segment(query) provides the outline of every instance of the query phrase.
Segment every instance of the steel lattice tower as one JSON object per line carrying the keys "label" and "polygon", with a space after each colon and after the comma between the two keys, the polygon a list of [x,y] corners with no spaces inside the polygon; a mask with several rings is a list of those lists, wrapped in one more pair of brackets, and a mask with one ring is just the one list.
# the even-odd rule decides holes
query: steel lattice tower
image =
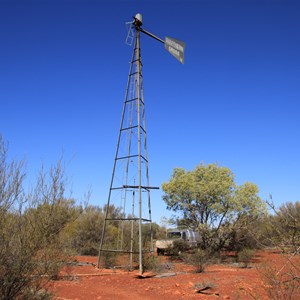
{"label": "steel lattice tower", "polygon": [[[140,28],[141,22],[136,18],[133,23],[135,30],[135,39],[133,53],[130,66],[124,104],[122,114],[119,134],[108,199],[105,211],[105,219],[100,244],[98,263],[98,268],[100,267],[101,259],[109,254],[113,255],[117,253],[125,253],[129,254],[129,265],[132,269],[134,255],[138,255],[139,270],[141,274],[143,271],[143,253],[153,253],[151,208],[150,203],[150,190],[156,187],[150,187],[149,181],[148,164],[147,139],[143,85],[142,66],[140,46]],[[112,241],[108,238],[109,225],[111,230],[118,227],[118,240]],[[120,208],[117,215],[112,214],[117,207]]]}
{"label": "steel lattice tower", "polygon": [[[138,256],[138,261],[140,273],[143,274],[143,256],[148,253],[153,254],[152,219],[151,215],[150,194],[151,189],[157,189],[159,188],[150,186],[148,168],[147,135],[146,131],[145,108],[143,85],[142,66],[140,44],[140,34],[141,32],[164,44],[167,51],[176,58],[179,62],[184,63],[184,55],[185,43],[173,38],[167,37],[163,40],[142,28],[142,18],[141,14],[137,14],[134,18],[133,22],[130,22],[130,27],[127,39],[134,39],[134,47],[131,61],[120,127],[116,151],[110,186],[107,204],[105,208],[105,218],[100,243],[98,261],[97,267],[100,268],[101,262],[109,259],[113,256],[119,254],[129,254],[129,268],[132,269],[135,257]],[[114,238],[117,232],[118,239]]]}

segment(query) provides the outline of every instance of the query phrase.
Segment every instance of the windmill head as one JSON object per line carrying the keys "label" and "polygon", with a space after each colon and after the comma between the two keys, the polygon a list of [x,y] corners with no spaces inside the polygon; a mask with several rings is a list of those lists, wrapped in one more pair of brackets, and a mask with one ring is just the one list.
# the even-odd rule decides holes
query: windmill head
{"label": "windmill head", "polygon": [[136,27],[140,27],[142,24],[142,15],[139,13],[137,13],[134,18],[134,24]]}

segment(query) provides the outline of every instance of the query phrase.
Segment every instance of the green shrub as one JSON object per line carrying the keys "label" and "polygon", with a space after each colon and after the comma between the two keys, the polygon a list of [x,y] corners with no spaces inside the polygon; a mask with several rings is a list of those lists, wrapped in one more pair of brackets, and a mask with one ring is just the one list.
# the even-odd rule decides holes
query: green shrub
{"label": "green shrub", "polygon": [[181,239],[177,240],[174,240],[172,244],[166,249],[165,249],[164,253],[170,255],[173,260],[181,259],[180,255],[190,249],[189,245],[183,240],[179,240]]}
{"label": "green shrub", "polygon": [[153,255],[144,255],[143,260],[143,270],[146,271],[150,271],[157,272],[161,271],[162,267],[161,263],[160,262],[159,258]]}
{"label": "green shrub", "polygon": [[247,248],[243,248],[245,249],[240,250],[237,255],[238,262],[242,264],[242,267],[247,268],[250,262],[254,255],[254,250]]}
{"label": "green shrub", "polygon": [[184,253],[180,256],[182,257],[183,261],[194,266],[195,268],[195,272],[198,273],[203,273],[205,270],[208,260],[208,254],[205,250],[199,249],[197,249],[195,253]]}
{"label": "green shrub", "polygon": [[117,264],[117,253],[107,251],[103,251],[102,254],[103,267],[106,268],[112,268],[116,266]]}

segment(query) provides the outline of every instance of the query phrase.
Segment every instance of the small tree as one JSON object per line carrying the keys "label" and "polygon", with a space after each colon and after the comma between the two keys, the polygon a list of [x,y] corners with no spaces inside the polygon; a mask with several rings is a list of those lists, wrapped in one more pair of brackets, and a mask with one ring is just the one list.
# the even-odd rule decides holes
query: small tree
{"label": "small tree", "polygon": [[68,238],[70,245],[75,251],[77,254],[86,255],[97,255],[99,250],[100,236],[101,229],[103,225],[104,216],[103,211],[101,208],[89,205],[83,211],[79,218],[72,224],[70,226],[67,238]]}
{"label": "small tree", "polygon": [[206,248],[210,248],[214,251],[218,251],[228,244],[232,235],[233,230],[237,230],[241,219],[247,219],[249,223],[254,222],[258,216],[266,213],[266,207],[264,202],[259,198],[257,185],[247,182],[239,186],[235,183],[233,173],[227,167],[220,167],[216,164],[211,164],[207,165],[201,164],[191,171],[186,171],[180,168],[175,168],[169,182],[162,185],[162,188],[165,193],[163,199],[166,203],[168,209],[181,213],[181,224],[185,224],[189,228],[196,228],[200,231],[202,240],[202,247]]}
{"label": "small tree", "polygon": [[295,203],[289,202],[283,204],[277,209],[273,203],[271,198],[271,200],[267,202],[273,212],[273,215],[269,217],[269,225],[266,229],[267,231],[268,238],[272,245],[281,247],[284,252],[286,248],[295,252],[299,252],[300,242],[300,201],[293,202]]}
{"label": "small tree", "polygon": [[76,218],[77,214],[74,208],[74,202],[64,200],[65,184],[63,169],[60,161],[48,172],[41,171],[34,187],[31,192],[27,193],[24,188],[25,171],[23,162],[9,161],[7,154],[7,147],[0,135],[0,259],[0,299],[35,299],[38,293],[50,279],[56,276],[61,266],[66,260],[68,256],[64,250],[60,236],[67,223]]}
{"label": "small tree", "polygon": [[267,203],[273,214],[268,216],[262,225],[262,233],[260,240],[263,245],[277,247],[281,250],[281,257],[282,265],[277,266],[268,261],[259,267],[262,279],[265,283],[265,288],[270,299],[298,299],[300,291],[300,259],[299,255],[300,251],[300,201],[283,203],[279,208],[275,208],[271,195]]}

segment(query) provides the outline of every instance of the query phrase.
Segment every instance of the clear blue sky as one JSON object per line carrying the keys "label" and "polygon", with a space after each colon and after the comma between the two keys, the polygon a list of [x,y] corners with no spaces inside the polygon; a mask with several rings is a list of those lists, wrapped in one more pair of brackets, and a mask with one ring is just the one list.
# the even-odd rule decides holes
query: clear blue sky
{"label": "clear blue sky", "polygon": [[[231,169],[234,173],[238,184],[248,181],[256,183],[260,189],[260,197],[266,200],[271,193],[277,206],[284,202],[300,200],[300,109],[300,1],[242,0],[237,1],[197,0],[112,0],[108,1],[74,0],[30,0],[0,0],[0,132],[10,144],[10,155],[18,159],[27,158],[28,173],[33,178],[42,162],[47,166],[54,163],[63,151],[74,197],[81,201],[85,192],[90,189],[93,193],[89,203],[102,206],[106,204],[122,109],[132,48],[125,44],[126,32],[125,22],[130,21],[136,13],[143,13],[144,28],[163,38],[167,35],[186,42],[185,64],[181,65],[164,49],[163,45],[145,36],[141,37],[148,140],[150,181],[152,186],[159,186],[170,177],[174,167],[182,167],[190,170],[200,163],[218,163]],[[169,216],[161,197],[163,191],[153,191],[152,196],[153,220],[159,222],[161,215]]]}

